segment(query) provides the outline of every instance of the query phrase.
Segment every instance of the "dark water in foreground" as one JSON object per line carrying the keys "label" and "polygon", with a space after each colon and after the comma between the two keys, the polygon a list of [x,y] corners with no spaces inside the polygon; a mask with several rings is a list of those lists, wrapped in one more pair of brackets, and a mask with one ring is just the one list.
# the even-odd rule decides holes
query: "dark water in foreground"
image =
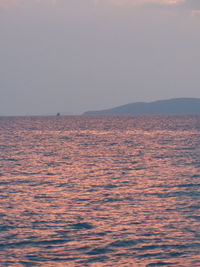
{"label": "dark water in foreground", "polygon": [[0,185],[0,266],[111,266],[185,266],[189,267],[200,266],[200,116],[145,116],[133,117],[66,117],[0,118],[0,162],[1,166]]}

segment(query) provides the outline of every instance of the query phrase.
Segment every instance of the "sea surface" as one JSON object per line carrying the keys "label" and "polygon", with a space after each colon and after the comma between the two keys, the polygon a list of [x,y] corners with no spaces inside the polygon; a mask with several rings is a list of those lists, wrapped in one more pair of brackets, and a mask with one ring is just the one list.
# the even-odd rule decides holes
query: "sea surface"
{"label": "sea surface", "polygon": [[71,267],[90,266],[123,266],[144,267],[160,266],[193,267],[200,266],[200,116],[123,116],[97,117],[75,116],[69,117],[62,116],[58,117],[0,117],[0,266],[41,266],[48,267],[67,266]]}

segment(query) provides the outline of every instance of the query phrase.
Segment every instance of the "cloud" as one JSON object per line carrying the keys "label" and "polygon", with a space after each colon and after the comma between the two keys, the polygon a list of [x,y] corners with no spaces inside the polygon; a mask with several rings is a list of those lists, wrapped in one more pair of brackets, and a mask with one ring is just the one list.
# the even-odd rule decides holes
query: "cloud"
{"label": "cloud", "polygon": [[191,9],[200,9],[200,1],[198,0],[186,0],[183,2],[183,6],[184,6]]}
{"label": "cloud", "polygon": [[0,7],[12,7],[22,3],[24,1],[22,0],[0,0]]}
{"label": "cloud", "polygon": [[184,0],[183,2],[179,4],[178,8],[180,8],[180,10],[185,11],[192,15],[200,15],[200,0]]}
{"label": "cloud", "polygon": [[[133,5],[139,5],[150,4],[169,5],[175,5],[180,3],[184,1],[185,0],[87,0],[86,2],[105,3],[107,2],[108,3],[124,5],[130,4]],[[0,0],[0,6],[8,7],[9,6],[14,6],[18,4],[29,2],[34,2],[38,3],[40,2],[44,2],[57,3],[62,2],[62,0],[22,0]],[[69,0],[68,0],[69,2],[71,1]]]}
{"label": "cloud", "polygon": [[172,6],[181,7],[187,10],[194,11],[199,11],[200,9],[200,0],[137,0],[132,0],[133,2],[137,2],[141,4],[157,4],[162,6],[163,5],[168,5]]}
{"label": "cloud", "polygon": [[198,0],[189,0],[185,1],[185,7],[193,11],[194,12],[198,12],[196,13],[200,12],[200,1]]}
{"label": "cloud", "polygon": [[54,6],[65,3],[66,6],[71,6],[72,2],[76,2],[76,5],[85,5],[85,6],[93,4],[100,5],[109,5],[122,6],[126,7],[129,6],[136,7],[157,8],[170,8],[170,10],[174,10],[172,9],[178,10],[181,12],[187,12],[190,14],[195,15],[199,15],[200,13],[200,0],[83,0],[75,0],[77,1],[71,0],[0,0],[0,8],[6,8],[26,5],[30,3],[31,4],[43,4],[43,3],[52,5]]}
{"label": "cloud", "polygon": [[146,5],[176,5],[181,3],[185,1],[186,0],[99,0],[99,2],[107,2],[115,4],[125,5],[128,4],[137,6]]}
{"label": "cloud", "polygon": [[200,0],[90,0],[92,1],[101,4],[109,4],[123,6],[131,6],[137,8],[139,7],[149,9],[158,9],[167,10],[171,12],[175,11],[177,13],[186,13],[189,15],[200,15]]}
{"label": "cloud", "polygon": [[0,7],[4,7],[5,8],[9,7],[13,7],[24,4],[31,3],[36,3],[49,2],[51,4],[56,4],[54,3],[61,1],[59,0],[0,0]]}

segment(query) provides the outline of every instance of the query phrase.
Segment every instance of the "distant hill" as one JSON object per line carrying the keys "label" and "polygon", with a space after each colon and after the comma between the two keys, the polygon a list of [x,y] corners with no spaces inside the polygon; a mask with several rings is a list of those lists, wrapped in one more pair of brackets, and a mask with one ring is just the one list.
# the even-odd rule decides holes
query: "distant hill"
{"label": "distant hill", "polygon": [[200,114],[200,98],[173,98],[175,99],[162,100],[151,102],[137,102],[116,107],[108,109],[101,110],[89,111],[85,112],[84,115],[126,115],[137,114],[175,114],[179,115],[182,114]]}

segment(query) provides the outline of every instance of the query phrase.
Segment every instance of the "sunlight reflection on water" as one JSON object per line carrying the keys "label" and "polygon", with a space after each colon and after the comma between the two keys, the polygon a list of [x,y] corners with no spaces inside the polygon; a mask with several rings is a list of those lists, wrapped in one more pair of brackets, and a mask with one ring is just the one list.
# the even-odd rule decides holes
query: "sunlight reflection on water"
{"label": "sunlight reflection on water", "polygon": [[0,148],[1,165],[0,182],[0,260],[1,266],[148,266],[200,266],[200,174],[199,170],[200,164],[200,116],[155,116],[89,117],[64,117],[42,117],[0,118],[0,131],[1,135]]}

